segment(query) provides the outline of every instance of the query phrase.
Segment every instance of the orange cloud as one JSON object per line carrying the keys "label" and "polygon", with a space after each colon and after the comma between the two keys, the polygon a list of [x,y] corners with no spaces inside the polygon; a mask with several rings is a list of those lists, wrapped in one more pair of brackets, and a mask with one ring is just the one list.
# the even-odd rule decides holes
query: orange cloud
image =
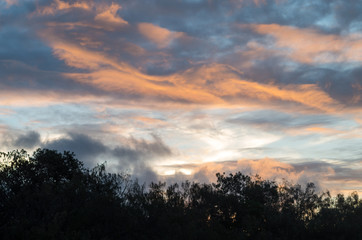
{"label": "orange cloud", "polygon": [[142,23],[138,24],[138,29],[140,33],[152,42],[156,44],[159,48],[164,48],[168,46],[173,40],[183,36],[184,34],[180,32],[174,32],[169,30],[150,23]]}
{"label": "orange cloud", "polygon": [[[63,60],[67,65],[78,68],[85,69],[95,69],[100,68],[102,61],[107,59],[104,59],[101,53],[91,53],[76,46],[75,46],[68,44],[62,43],[60,40],[59,42],[53,43],[54,54],[61,60]],[[104,62],[105,64],[110,61],[106,61],[108,62]]]}
{"label": "orange cloud", "polygon": [[127,93],[134,95],[143,96],[139,98],[150,98],[155,100],[173,102],[192,104],[236,105],[243,106],[241,105],[259,104],[267,102],[277,105],[283,103],[294,103],[308,108],[331,112],[341,108],[340,104],[330,97],[315,84],[295,85],[297,84],[281,85],[267,84],[254,82],[248,79],[244,79],[242,73],[227,65],[215,64],[194,68],[167,76],[153,76],[142,73],[137,69],[125,63],[112,58],[101,52],[91,51],[57,39],[50,39],[50,45],[54,48],[54,53],[59,59],[63,60],[70,66],[78,68],[91,70],[89,73],[66,73],[64,75],[82,83],[89,84],[106,91]]}
{"label": "orange cloud", "polygon": [[112,5],[103,9],[95,16],[95,20],[111,24],[121,25],[128,24],[128,22],[121,18],[122,17],[117,16],[117,11],[122,8],[121,7],[120,5],[113,3],[112,4]]}
{"label": "orange cloud", "polygon": [[142,73],[138,70],[125,63],[116,61],[102,53],[98,52],[90,51],[57,39],[49,39],[50,43],[54,50],[54,54],[60,59],[64,61],[70,66],[78,68],[91,70],[91,73],[66,73],[65,76],[75,79],[77,81],[95,86],[103,90],[114,92],[120,92],[139,95],[143,97],[159,98],[173,102],[198,103],[221,103],[225,101],[206,91],[202,91],[177,84],[177,86],[164,84],[163,83],[168,81],[169,77],[150,76]]}
{"label": "orange cloud", "polygon": [[297,173],[292,165],[268,158],[257,160],[247,160],[245,159],[233,162],[234,161],[226,162],[213,162],[202,164],[193,171],[196,173],[200,171],[206,173],[210,178],[214,178],[215,174],[218,172],[232,172],[241,171],[246,174],[250,174],[253,175],[257,174],[264,178],[269,179],[278,179],[280,180],[287,177],[291,180],[298,181],[302,173]]}
{"label": "orange cloud", "polygon": [[[189,164],[163,165],[159,166],[162,172],[167,173],[171,173],[171,175],[163,176],[163,180],[167,180],[175,178],[179,180],[192,179],[201,182],[216,182],[216,173],[234,173],[239,171],[244,174],[254,176],[256,173],[264,179],[273,180],[280,184],[285,180],[294,184],[305,184],[308,182],[313,182],[318,186],[320,191],[330,191],[332,195],[340,192],[349,193],[356,190],[360,192],[361,179],[359,178],[361,169],[355,170],[351,168],[344,170],[353,175],[352,177],[342,175],[333,168],[339,166],[321,162],[320,163],[306,162],[294,165],[274,159],[268,158],[254,160],[244,159],[237,161],[215,162],[211,162],[200,164]],[[189,176],[186,177],[182,172],[187,172]]]}
{"label": "orange cloud", "polygon": [[320,33],[313,29],[302,29],[289,26],[284,26],[276,24],[252,24],[250,25],[242,25],[242,27],[247,27],[258,33],[273,36],[276,41],[276,45],[279,49],[281,54],[289,57],[296,61],[304,63],[318,63],[341,62],[347,61],[362,62],[362,35],[350,35],[344,36]]}
{"label": "orange cloud", "polygon": [[153,125],[164,125],[168,123],[166,121],[154,118],[147,117],[143,116],[136,116],[138,117],[134,117],[134,119],[143,123]]}
{"label": "orange cloud", "polygon": [[207,91],[220,98],[227,101],[229,104],[238,105],[267,102],[272,105],[282,101],[292,103],[298,103],[307,107],[327,111],[334,111],[340,107],[338,103],[336,102],[314,84],[307,84],[301,85],[291,84],[284,86],[282,85],[266,84],[254,82],[248,79],[244,79],[242,73],[235,69],[227,65],[213,64],[214,65],[204,66],[200,68],[192,69],[180,74],[175,75],[176,81],[192,88]]}
{"label": "orange cloud", "polygon": [[125,94],[125,96],[130,95],[138,95],[140,99],[144,98],[150,100],[170,102],[182,102],[190,104],[197,103],[205,104],[212,103],[222,103],[223,101],[219,98],[205,91],[200,91],[196,89],[188,88],[181,86],[177,87],[173,86],[168,86],[158,85],[157,82],[161,82],[160,80],[156,80],[156,82],[151,82],[153,77],[143,75],[131,68],[125,68],[122,70],[101,70],[86,74],[82,73],[73,73],[65,74],[66,76],[74,79],[80,82],[93,85],[103,90],[116,93],[116,92]]}
{"label": "orange cloud", "polygon": [[[216,162],[211,162],[200,164],[191,164],[169,165],[162,166],[165,170],[172,169],[177,173],[180,169],[184,169],[192,173],[195,179],[204,181],[215,182],[215,173],[234,173],[239,171],[248,175],[253,175],[257,174],[263,178],[274,180],[280,182],[286,179],[295,183],[300,182],[305,182],[306,178],[310,181],[325,180],[329,176],[334,175],[334,170],[327,167],[321,172],[315,173],[302,170],[297,170],[293,165],[269,158],[265,158],[256,160],[244,159],[236,161]],[[319,180],[316,176],[319,175]]]}
{"label": "orange cloud", "polygon": [[[213,106],[262,106],[267,103],[270,107],[302,107],[299,109],[329,112],[335,112],[343,107],[340,103],[333,99],[316,84],[291,84],[259,83],[245,78],[242,72],[228,65],[218,64],[211,64],[192,68],[165,76],[149,75],[130,65],[114,56],[101,51],[90,50],[89,47],[96,46],[102,46],[102,40],[95,41],[89,36],[69,40],[57,31],[57,24],[42,33],[42,37],[47,40],[53,51],[54,55],[72,67],[87,70],[79,73],[65,73],[64,76],[87,85],[91,85],[99,89],[116,94],[117,93],[125,99],[130,97],[135,99],[139,99],[138,104],[142,105],[150,102],[162,102],[183,105],[199,104]],[[182,36],[182,33],[176,33],[149,23],[142,23],[138,25],[138,29],[142,34],[160,47],[167,47],[173,39]],[[138,54],[144,54],[145,50],[130,43],[126,48],[138,48]],[[120,6],[113,4],[108,12],[115,15]],[[261,32],[267,32],[264,28],[270,25],[254,25]],[[276,26],[277,30],[284,27]],[[292,30],[287,28],[287,32]]]}
{"label": "orange cloud", "polygon": [[42,7],[37,9],[37,13],[41,15],[54,15],[56,12],[64,10],[69,10],[73,8],[76,8],[86,10],[90,10],[91,8],[91,4],[85,1],[78,1],[71,3],[65,1],[59,0],[54,0],[50,6],[48,6]]}
{"label": "orange cloud", "polygon": [[325,134],[337,134],[344,133],[344,131],[339,130],[331,128],[320,127],[314,126],[316,127],[311,127],[304,129],[307,131],[316,133]]}
{"label": "orange cloud", "polygon": [[[245,78],[243,73],[229,65],[217,64],[211,64],[195,67],[165,76],[149,75],[121,60],[117,56],[104,52],[104,42],[98,38],[93,39],[91,35],[72,35],[70,39],[66,31],[61,31],[61,27],[67,27],[72,30],[78,26],[96,26],[101,27],[108,26],[112,27],[127,24],[124,20],[117,16],[117,12],[122,8],[118,4],[106,5],[84,2],[80,1],[72,3],[55,0],[51,6],[55,9],[62,9],[81,8],[95,10],[95,22],[87,24],[82,22],[68,23],[48,23],[48,29],[40,33],[53,49],[54,55],[68,65],[86,71],[64,73],[63,75],[78,82],[92,86],[107,92],[111,92],[115,102],[124,99],[137,99],[138,105],[161,102],[186,106],[201,104],[205,106],[262,106],[266,104],[272,107],[297,107],[301,109],[328,112],[335,112],[343,107],[340,103],[333,99],[316,84],[291,84],[259,83]],[[311,55],[316,55],[327,48],[323,47],[312,41],[309,43],[320,47],[309,47],[304,54],[304,42],[299,41],[305,31],[309,34],[309,38],[315,38],[319,34],[311,30],[303,30],[280,26],[275,25],[247,25],[261,34],[271,34],[278,39],[277,43],[281,46],[287,46],[287,37],[294,48],[291,54],[294,58],[305,59]],[[175,39],[187,37],[184,33],[171,31],[151,23],[139,23],[136,28],[143,36],[161,48],[169,46]],[[139,55],[147,54],[146,50],[134,44],[130,43],[125,45],[124,50]],[[251,45],[261,51],[259,46]],[[338,51],[339,47],[335,47],[334,51]],[[98,25],[97,21],[104,23]]]}
{"label": "orange cloud", "polygon": [[73,29],[76,27],[89,27],[99,29],[103,29],[109,31],[113,31],[128,24],[129,23],[117,15],[117,11],[121,9],[121,6],[115,3],[108,5],[100,3],[96,4],[91,1],[76,1],[72,3],[67,2],[60,0],[54,0],[50,6],[39,7],[36,12],[31,15],[37,14],[42,15],[54,15],[61,11],[70,11],[76,9],[80,9],[88,11],[92,15],[94,15],[94,21],[88,21],[66,22],[51,22],[47,23],[48,26],[57,27],[62,26],[68,29]]}

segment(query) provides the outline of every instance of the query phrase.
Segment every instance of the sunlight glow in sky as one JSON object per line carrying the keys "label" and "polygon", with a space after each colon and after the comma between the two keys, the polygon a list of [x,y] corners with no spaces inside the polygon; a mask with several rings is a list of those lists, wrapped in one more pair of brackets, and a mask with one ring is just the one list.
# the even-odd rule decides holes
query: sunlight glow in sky
{"label": "sunlight glow in sky", "polygon": [[320,0],[225,0],[172,1],[166,0],[143,1],[133,0],[7,0],[0,3],[0,152],[22,148],[32,151],[39,147],[73,151],[89,168],[105,160],[110,171],[127,171],[145,182],[160,179],[179,180],[214,181],[216,172],[240,171],[278,180],[285,178],[302,183],[313,181],[323,190],[349,192],[353,190],[362,191],[362,1]]}

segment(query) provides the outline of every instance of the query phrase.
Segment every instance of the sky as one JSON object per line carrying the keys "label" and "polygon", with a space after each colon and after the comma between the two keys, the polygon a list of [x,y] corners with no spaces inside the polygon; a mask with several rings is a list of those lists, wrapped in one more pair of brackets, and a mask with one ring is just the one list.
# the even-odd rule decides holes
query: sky
{"label": "sky", "polygon": [[324,0],[143,0],[6,0],[0,2],[0,151],[6,152],[16,149],[25,149],[31,152],[40,147],[73,152],[88,168],[105,162],[109,171],[130,173],[141,181],[180,181],[187,179],[202,182],[216,181],[215,173],[241,171],[246,174],[259,174],[264,178],[279,181],[286,178],[289,182],[304,184],[312,181],[323,191],[348,193],[362,190],[362,1]]}

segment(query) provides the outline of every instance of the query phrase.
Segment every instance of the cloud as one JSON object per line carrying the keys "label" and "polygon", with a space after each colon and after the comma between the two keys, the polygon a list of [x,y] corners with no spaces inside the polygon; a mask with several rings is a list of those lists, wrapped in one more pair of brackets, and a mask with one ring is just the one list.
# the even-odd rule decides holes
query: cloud
{"label": "cloud", "polygon": [[[348,163],[338,164],[329,161],[305,160],[300,159],[298,163],[287,162],[269,158],[264,158],[260,159],[244,159],[236,161],[215,162],[211,162],[200,164],[184,164],[163,166],[171,169],[175,169],[175,174],[171,175],[163,176],[164,179],[171,182],[179,182],[187,179],[199,182],[216,182],[216,173],[234,173],[239,171],[247,175],[254,176],[256,173],[264,179],[272,180],[282,184],[285,180],[294,184],[300,184],[304,185],[310,182],[315,183],[318,191],[325,191],[329,190],[333,194],[342,192],[347,193],[354,191],[361,192],[360,187],[362,180],[360,176],[362,169],[356,169]],[[188,175],[184,174],[180,169],[186,169],[192,174]],[[353,160],[352,165],[357,161]],[[344,189],[348,185],[348,189]]]}
{"label": "cloud", "polygon": [[168,29],[160,27],[151,23],[139,23],[138,25],[138,29],[143,36],[144,36],[152,42],[156,44],[159,48],[164,48],[170,45],[171,42],[177,38],[182,37],[184,33],[178,32],[173,32],[168,30]]}
{"label": "cloud", "polygon": [[0,125],[0,133],[3,139],[1,143],[1,147],[5,147],[21,149],[33,150],[39,148],[53,149],[61,152],[66,151],[74,152],[77,158],[83,162],[87,168],[92,168],[99,164],[105,163],[108,171],[113,172],[126,172],[132,174],[132,177],[137,178],[141,183],[155,181],[159,179],[154,170],[154,162],[164,158],[171,157],[174,153],[169,146],[167,146],[159,136],[152,134],[150,140],[141,139],[137,139],[133,137],[124,137],[119,139],[119,141],[111,145],[107,142],[101,140],[81,133],[69,133],[59,137],[46,140],[42,140],[40,133],[35,131],[30,131],[23,133],[19,133],[15,130],[10,131],[8,127]]}
{"label": "cloud", "polygon": [[147,160],[146,158],[151,159],[155,157],[165,157],[170,156],[173,154],[170,148],[164,144],[161,138],[156,135],[152,135],[153,141],[150,142],[143,139],[139,140],[132,137],[127,139],[124,143],[124,146],[114,148],[113,155],[124,159],[129,162],[141,160]]}
{"label": "cloud", "polygon": [[[345,36],[330,34],[324,34],[313,29],[303,28],[299,28],[288,26],[284,26],[276,24],[251,24],[249,25],[240,25],[243,27],[249,28],[260,34],[273,36],[276,41],[274,46],[278,48],[280,54],[288,57],[298,62],[310,64],[315,63],[350,62],[361,62],[362,60],[361,54],[362,50],[362,36],[359,34],[349,34]],[[271,47],[263,46],[267,49]]]}
{"label": "cloud", "polygon": [[115,146],[110,146],[98,139],[93,138],[81,133],[70,133],[63,137],[42,143],[42,147],[50,149],[55,149],[59,151],[70,151],[75,153],[77,158],[84,162],[89,167],[93,167],[97,163],[102,163],[106,161],[111,171],[124,171],[131,170],[136,177],[141,176],[144,170],[151,171],[151,164],[154,159],[156,159],[173,156],[172,150],[166,145],[164,143],[160,137],[156,135],[151,135],[153,140],[137,139],[133,138],[133,137],[120,139],[118,143],[112,144]]}
{"label": "cloud", "polygon": [[302,133],[300,132],[309,133],[335,134],[342,133],[345,132],[334,128],[339,123],[338,125],[346,125],[351,126],[353,122],[350,122],[346,119],[339,117],[331,115],[323,114],[317,115],[319,114],[288,114],[284,112],[275,111],[271,110],[258,110],[256,111],[249,111],[238,114],[225,120],[227,122],[240,125],[247,125],[262,129],[268,131],[282,131],[292,133],[298,131],[300,135]]}
{"label": "cloud", "polygon": [[7,7],[9,7],[13,5],[17,5],[18,4],[18,0],[5,0],[5,1],[7,5]]}
{"label": "cloud", "polygon": [[266,4],[267,1],[265,0],[230,0],[231,3],[238,7],[243,7],[245,3],[245,5],[255,4],[256,6],[260,6],[262,4]]}
{"label": "cloud", "polygon": [[41,141],[40,134],[37,132],[33,131],[29,131],[29,132],[20,135],[16,137],[16,138],[12,144],[13,145],[18,148],[32,149],[33,148],[39,145]]}
{"label": "cloud", "polygon": [[37,90],[21,89],[17,90],[10,88],[5,88],[0,91],[0,100],[2,106],[17,107],[42,107],[60,104],[75,103],[81,103],[86,105],[93,103],[105,103],[110,98],[105,97],[101,99],[95,95],[91,94],[84,94],[71,92],[66,90],[62,91],[44,90]]}
{"label": "cloud", "polygon": [[33,150],[41,145],[42,140],[41,136],[39,132],[34,130],[30,130],[18,129],[12,128],[6,125],[0,125],[0,137],[1,135],[0,146],[1,150],[0,151],[7,151],[16,149],[20,149]]}
{"label": "cloud", "polygon": [[[199,182],[216,182],[216,173],[221,173],[225,172],[226,174],[233,173],[240,171],[244,174],[252,176],[258,175],[265,179],[276,181],[278,183],[282,183],[285,179],[293,183],[305,184],[309,182],[314,182],[319,188],[319,190],[326,190],[324,183],[327,177],[328,177],[334,173],[329,164],[321,165],[317,172],[309,169],[296,168],[293,164],[282,162],[275,159],[267,158],[252,160],[248,159],[244,159],[236,161],[212,162],[192,165],[167,166],[171,168],[186,168],[193,173],[188,178]],[[170,175],[169,177],[171,180],[174,176]]]}
{"label": "cloud", "polygon": [[37,9],[37,13],[41,15],[53,15],[59,12],[60,11],[68,11],[75,8],[75,9],[90,10],[92,6],[86,1],[78,1],[70,2],[59,0],[55,0],[48,6],[40,7]]}
{"label": "cloud", "polygon": [[88,164],[93,163],[96,157],[104,153],[108,150],[106,146],[102,143],[85,135],[79,134],[70,134],[66,137],[46,142],[43,145],[44,148],[53,149],[60,151],[70,151],[75,153],[78,158]]}
{"label": "cloud", "polygon": [[232,172],[241,171],[247,174],[253,175],[257,174],[265,178],[270,179],[275,178],[280,180],[288,176],[288,178],[294,181],[300,179],[300,174],[294,171],[293,166],[289,164],[280,162],[276,160],[268,158],[257,160],[244,160],[225,162],[218,163],[218,162],[202,164],[197,171],[208,173],[208,174],[213,173],[213,175],[218,171],[222,169],[226,172]]}
{"label": "cloud", "polygon": [[[49,26],[56,27],[54,26],[62,27],[66,29],[74,29],[78,27],[83,28],[89,28],[102,29],[108,31],[114,31],[123,27],[129,23],[119,16],[118,17],[117,13],[122,7],[115,3],[107,4],[107,2],[99,3],[92,1],[78,1],[68,2],[60,0],[54,0],[50,5],[37,7],[37,10],[30,15],[33,19],[36,16],[46,17],[50,19],[54,19],[56,21],[49,21],[48,19],[47,25]],[[54,17],[55,15],[66,14],[70,13],[77,14],[85,17],[82,18],[80,16],[77,21],[67,21],[67,17],[63,17],[65,21],[57,21]]]}
{"label": "cloud", "polygon": [[358,1],[353,1],[348,4],[344,4],[344,2],[338,1],[334,1],[330,4],[333,11],[333,16],[335,17],[335,21],[338,23],[338,27],[343,31],[347,31],[356,32],[360,31],[361,27],[359,23],[361,19],[361,15],[360,12],[362,9],[362,3]]}
{"label": "cloud", "polygon": [[121,9],[121,6],[115,3],[112,3],[111,6],[108,7],[101,11],[97,10],[100,12],[95,16],[95,20],[97,21],[104,22],[112,24],[121,25],[128,24],[128,22],[121,18],[122,17],[117,16],[117,11]]}
{"label": "cloud", "polygon": [[[50,57],[44,57],[44,62],[52,62],[52,72],[35,71],[41,80],[33,80],[38,87],[50,82],[56,85],[64,82],[64,89],[69,85],[77,96],[75,89],[79,89],[81,95],[92,95],[96,99],[104,96],[115,105],[127,100],[136,101],[140,105],[157,104],[161,101],[173,106],[184,107],[188,105],[221,106],[262,106],[267,102],[273,108],[292,108],[297,107],[300,111],[307,110],[330,112],[340,111],[344,106],[339,97],[335,99],[323,86],[313,82],[286,82],[279,78],[295,77],[283,67],[265,70],[262,77],[259,73],[265,62],[257,62],[258,55],[266,48],[262,41],[249,41],[258,33],[262,35],[277,34],[284,31],[288,33],[294,29],[303,32],[297,35],[303,37],[304,30],[318,36],[319,32],[306,29],[299,29],[283,25],[249,24],[249,32],[245,32],[244,42],[249,44],[242,55],[233,57],[243,59],[247,54],[249,63],[254,61],[259,68],[248,68],[244,72],[237,61],[232,67],[233,56],[229,56],[238,42],[234,38],[235,34],[221,38],[211,29],[203,29],[206,37],[202,38],[186,28],[183,24],[171,25],[158,21],[149,21],[133,18],[129,11],[135,10],[126,1],[122,7],[115,3],[92,1],[79,1],[65,2],[58,0],[47,5],[53,9],[52,14],[30,18],[32,24],[38,23],[37,31],[44,42],[48,44]],[[224,56],[221,60],[228,59],[228,64],[210,63],[216,60],[208,54],[214,53]],[[183,12],[193,6],[201,7],[205,3],[181,4]],[[271,52],[263,59],[268,60],[278,52],[276,49],[266,49]],[[196,54],[193,48],[189,48],[195,41],[200,48]],[[260,7],[273,7],[269,3],[257,1]],[[273,26],[277,29],[273,33],[262,29]],[[58,77],[58,81],[48,81],[52,73]],[[212,4],[204,11],[221,11],[218,7],[213,10]],[[161,0],[159,8],[167,8]],[[354,101],[358,102],[359,94],[355,94]],[[69,15],[67,11],[77,11],[76,14]],[[159,49],[155,49],[148,42],[154,43]],[[8,81],[7,84],[21,83],[17,81]],[[264,80],[264,76],[277,78]],[[57,95],[53,91],[44,95]],[[116,31],[108,35],[106,31]],[[123,14],[127,21],[118,15]],[[270,60],[270,64],[274,64],[275,60]],[[232,30],[227,28],[225,34]],[[63,10],[64,14],[56,15]],[[38,9],[46,7],[42,5]],[[349,94],[338,94],[344,96]],[[173,31],[168,29],[178,29]]]}
{"label": "cloud", "polygon": [[[63,150],[74,150],[91,165],[102,159],[110,159],[109,166],[116,171],[127,168],[145,178],[155,178],[155,171],[166,162],[195,162],[237,159],[259,159],[260,165],[279,176],[277,171],[279,164],[281,176],[289,171],[296,180],[315,176],[313,171],[327,174],[327,167],[306,163],[309,167],[303,168],[294,164],[304,158],[313,158],[320,162],[333,157],[347,162],[360,153],[362,87],[361,74],[361,2],[356,1],[346,4],[342,1],[306,0],[271,1],[253,0],[211,1],[180,1],[158,0],[152,1],[66,0],[13,1],[7,0],[0,3],[1,18],[0,23],[0,133],[9,139],[3,147],[12,147],[18,139],[18,145],[27,145],[29,138],[38,139],[35,133],[40,134],[40,146],[53,146]],[[326,178],[339,185],[350,171],[350,166],[337,166],[332,164],[335,173]],[[225,163],[225,169],[253,169],[263,171],[251,160],[244,163]],[[198,169],[195,179],[208,179],[209,171]],[[190,171],[184,166],[173,170],[180,178]],[[283,165],[285,159],[291,159],[288,166]],[[348,180],[357,183],[358,178]],[[216,169],[224,166],[216,164]],[[29,128],[35,131],[32,136]],[[154,132],[160,135],[147,135]]]}
{"label": "cloud", "polygon": [[[284,85],[264,84],[245,79],[239,71],[229,66],[220,64],[215,64],[192,68],[185,71],[167,76],[153,76],[142,73],[138,70],[123,62],[117,62],[107,55],[92,51],[87,50],[65,42],[56,41],[50,42],[54,49],[54,54],[71,66],[92,71],[89,73],[66,73],[63,75],[78,82],[92,85],[103,90],[113,92],[119,92],[125,95],[130,94],[144,98],[159,99],[163,101],[176,102],[176,103],[215,104],[225,105],[230,104],[259,104],[262,102],[293,102],[311,109],[316,109],[324,111],[335,111],[340,107],[338,102],[334,101],[315,84],[295,84]],[[165,85],[164,82],[171,83]]]}

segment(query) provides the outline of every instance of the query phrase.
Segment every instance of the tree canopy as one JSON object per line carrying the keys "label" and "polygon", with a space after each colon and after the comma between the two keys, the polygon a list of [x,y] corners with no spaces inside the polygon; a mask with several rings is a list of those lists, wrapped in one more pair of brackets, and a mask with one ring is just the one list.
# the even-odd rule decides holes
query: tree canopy
{"label": "tree canopy", "polygon": [[103,164],[89,170],[70,152],[60,153],[54,150],[39,149],[30,156],[24,150],[1,154],[0,173],[0,239],[348,239],[362,239],[362,202],[355,192],[346,197],[342,193],[332,198],[329,193],[317,193],[314,183],[310,183],[304,188],[297,184],[281,183],[263,179],[258,176],[249,176],[239,172],[231,174],[220,173],[216,174],[216,182],[211,184],[186,181],[181,183],[168,185],[164,182],[152,183],[147,187],[132,179],[129,175],[121,173],[117,174],[107,173]]}

